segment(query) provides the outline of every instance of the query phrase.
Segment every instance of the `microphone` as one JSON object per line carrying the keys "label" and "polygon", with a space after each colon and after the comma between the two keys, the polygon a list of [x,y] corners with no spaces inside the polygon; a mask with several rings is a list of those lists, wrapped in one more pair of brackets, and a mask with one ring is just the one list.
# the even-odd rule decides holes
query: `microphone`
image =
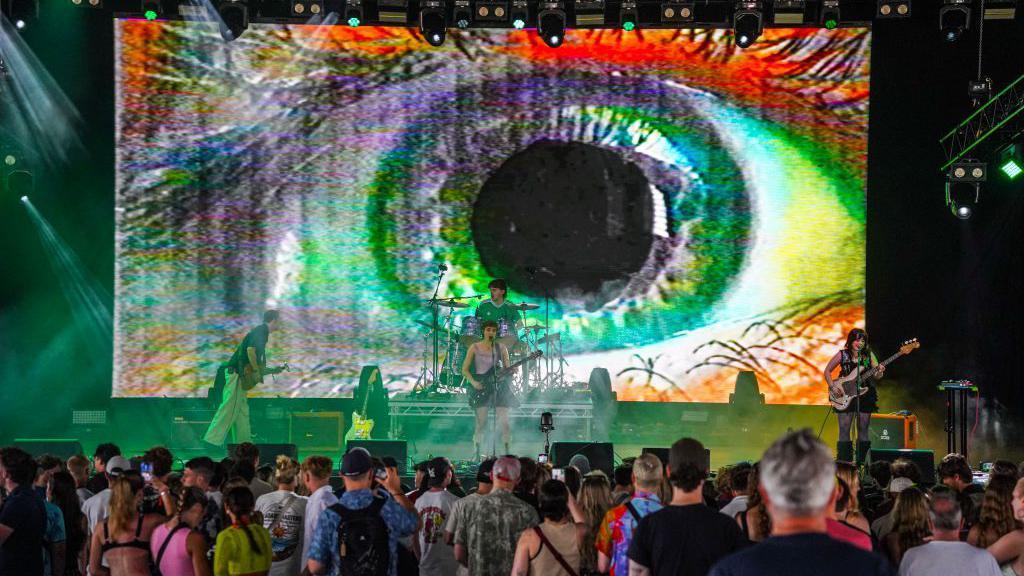
{"label": "microphone", "polygon": [[444,272],[448,270],[448,266],[446,264],[442,263],[441,262],[438,266],[438,271],[440,272]]}

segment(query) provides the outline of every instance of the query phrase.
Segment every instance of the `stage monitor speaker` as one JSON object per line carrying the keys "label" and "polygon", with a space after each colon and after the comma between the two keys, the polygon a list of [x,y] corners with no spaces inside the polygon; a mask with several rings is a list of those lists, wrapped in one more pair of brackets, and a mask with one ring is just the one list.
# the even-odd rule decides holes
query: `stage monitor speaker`
{"label": "stage monitor speaker", "polygon": [[[648,454],[648,453],[656,455],[662,463],[663,467],[667,467],[669,460],[669,456],[670,448],[648,447],[642,448],[642,454]],[[710,471],[710,465],[711,453],[710,449],[705,448],[705,469]]]}
{"label": "stage monitor speaker", "polygon": [[933,450],[899,449],[878,449],[872,448],[870,451],[870,461],[873,462],[882,460],[892,462],[899,458],[903,458],[908,459],[914,462],[920,470],[922,477],[922,483],[926,486],[930,487],[936,483],[936,471]]}
{"label": "stage monitor speaker", "polygon": [[917,447],[918,425],[917,417],[913,415],[893,414],[873,414],[869,426],[870,439],[873,447],[885,449],[913,449]]}
{"label": "stage monitor speaker", "polygon": [[569,466],[572,458],[579,453],[589,460],[591,470],[602,470],[610,479],[614,477],[613,444],[606,442],[554,442],[551,447],[551,458],[554,467],[562,468]]}
{"label": "stage monitor speaker", "polygon": [[372,456],[379,458],[383,458],[389,456],[395,459],[399,465],[398,470],[401,475],[405,475],[407,467],[407,446],[405,440],[352,440],[347,442],[345,452],[357,447],[362,447],[369,451]]}
{"label": "stage monitor speaker", "polygon": [[[266,464],[275,465],[277,455],[285,455],[298,460],[298,450],[295,444],[255,444],[259,452],[260,461],[261,465]],[[237,448],[240,444],[227,444],[228,453],[231,458],[235,458]]]}
{"label": "stage monitor speaker", "polygon": [[289,430],[289,441],[299,447],[306,453],[316,453],[337,454],[343,449],[343,435],[344,427],[343,416],[341,412],[293,412],[290,417]]}
{"label": "stage monitor speaker", "polygon": [[65,461],[72,456],[78,454],[84,455],[83,449],[80,442],[76,439],[14,439],[13,445],[27,452],[34,457],[49,454],[60,458]]}

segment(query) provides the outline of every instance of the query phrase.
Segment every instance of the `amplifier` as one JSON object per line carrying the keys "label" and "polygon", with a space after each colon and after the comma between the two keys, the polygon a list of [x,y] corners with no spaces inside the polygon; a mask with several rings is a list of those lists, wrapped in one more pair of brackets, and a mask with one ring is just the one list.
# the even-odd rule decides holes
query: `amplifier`
{"label": "amplifier", "polygon": [[335,454],[341,453],[343,445],[343,416],[341,412],[300,412],[291,414],[289,433],[289,442],[295,445],[305,453],[316,452]]}
{"label": "amplifier", "polygon": [[893,449],[916,449],[919,430],[917,417],[913,415],[885,414],[873,414],[870,424],[869,431],[873,448]]}

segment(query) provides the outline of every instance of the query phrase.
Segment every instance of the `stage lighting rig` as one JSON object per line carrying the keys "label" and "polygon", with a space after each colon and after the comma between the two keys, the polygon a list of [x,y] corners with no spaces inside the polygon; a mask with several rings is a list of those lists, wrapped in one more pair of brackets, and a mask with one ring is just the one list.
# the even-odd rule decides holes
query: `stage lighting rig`
{"label": "stage lighting rig", "polygon": [[983,18],[986,20],[1014,20],[1016,16],[1016,8],[1019,0],[985,0]]}
{"label": "stage lighting rig", "polygon": [[38,19],[39,15],[39,5],[37,0],[0,0],[0,10],[16,28],[20,30],[25,28],[29,23]]}
{"label": "stage lighting rig", "polygon": [[362,3],[361,0],[347,0],[344,15],[346,24],[351,27],[358,27],[364,20]]}
{"label": "stage lighting rig", "polygon": [[944,5],[940,8],[939,15],[939,24],[940,30],[944,39],[949,42],[954,42],[960,38],[964,32],[970,28],[971,8],[968,0],[944,0]]}
{"label": "stage lighting rig", "polygon": [[455,0],[453,7],[453,21],[458,29],[468,29],[472,21],[472,11],[469,0]]}
{"label": "stage lighting rig", "polygon": [[737,8],[734,14],[733,21],[733,25],[734,39],[737,46],[741,48],[747,48],[754,44],[763,31],[763,14],[761,10],[761,3],[758,1],[744,1],[737,2]]}
{"label": "stage lighting rig", "polygon": [[419,29],[425,40],[433,46],[438,47],[442,46],[445,40],[446,34],[446,24],[444,6],[440,0],[424,0],[421,4],[419,15]]}
{"label": "stage lighting rig", "polygon": [[70,2],[73,6],[80,7],[84,7],[96,9],[102,9],[104,6],[103,0],[70,0]]}
{"label": "stage lighting rig", "polygon": [[[576,28],[587,27],[602,27],[605,23],[605,4],[604,0],[574,0],[573,10],[574,14],[574,24]],[[633,0],[627,0],[628,3]]]}
{"label": "stage lighting rig", "polygon": [[962,220],[968,219],[972,216],[974,207],[978,202],[980,195],[980,182],[958,182],[947,180],[945,187],[945,198],[947,206],[953,215]]}
{"label": "stage lighting rig", "polygon": [[686,23],[694,21],[694,2],[665,2],[660,4],[660,14],[661,22],[670,23]]}
{"label": "stage lighting rig", "polygon": [[404,25],[408,23],[409,17],[408,0],[378,0],[377,4],[378,8],[378,21],[382,24],[389,24]]}
{"label": "stage lighting rig", "polygon": [[161,0],[142,0],[141,5],[142,14],[146,20],[155,20],[164,17],[164,13]]}
{"label": "stage lighting rig", "polygon": [[[474,11],[475,20],[481,22],[506,22],[509,18],[509,9],[508,2],[503,1],[497,2],[496,1],[479,1],[475,3],[475,13]],[[529,15],[523,17],[522,21],[524,28]]]}
{"label": "stage lighting rig", "polygon": [[0,146],[0,189],[5,195],[18,196],[32,194],[34,187],[34,178],[25,154],[19,149],[12,146]]}
{"label": "stage lighting rig", "polygon": [[624,1],[620,8],[620,16],[619,21],[621,29],[627,32],[631,32],[637,28],[639,20],[636,2]]}
{"label": "stage lighting rig", "polygon": [[805,18],[806,3],[805,0],[776,0],[774,4],[773,21],[774,25],[794,25],[798,26],[804,24]]}
{"label": "stage lighting rig", "polygon": [[324,0],[290,0],[291,6],[291,14],[298,17],[307,16],[311,17],[323,14],[324,12]]}
{"label": "stage lighting rig", "polygon": [[841,19],[839,0],[822,0],[819,18],[819,22],[821,26],[829,30],[835,29],[839,26]]}
{"label": "stage lighting rig", "polygon": [[511,12],[510,12],[513,28],[521,30],[524,29],[529,21],[529,14],[528,3],[524,0],[513,0],[511,6]]}
{"label": "stage lighting rig", "polygon": [[1001,172],[1011,180],[1014,180],[1024,173],[1024,142],[1019,141],[1017,142],[1012,142],[997,152],[997,164]]}
{"label": "stage lighting rig", "polygon": [[554,2],[541,2],[540,9],[537,19],[538,25],[538,33],[542,39],[549,47],[556,48],[562,45],[564,40],[566,24],[566,16],[562,2],[558,1]]}
{"label": "stage lighting rig", "polygon": [[911,15],[911,0],[878,0],[877,5],[876,18],[882,19],[893,18],[909,18]]}
{"label": "stage lighting rig", "polygon": [[245,31],[248,27],[249,23],[249,9],[247,3],[242,0],[223,0],[217,4],[217,11],[221,19],[220,26],[220,32],[223,39],[228,42],[238,39]]}

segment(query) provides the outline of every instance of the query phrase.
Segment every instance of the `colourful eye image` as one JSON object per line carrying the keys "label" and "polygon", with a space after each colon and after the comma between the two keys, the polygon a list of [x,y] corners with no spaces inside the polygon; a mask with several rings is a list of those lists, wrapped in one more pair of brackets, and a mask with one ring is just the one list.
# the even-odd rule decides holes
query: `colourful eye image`
{"label": "colourful eye image", "polygon": [[569,382],[586,382],[594,368],[607,368],[620,400],[727,402],[739,370],[754,371],[768,403],[825,404],[821,371],[851,326],[864,325],[865,206],[870,44],[869,30],[772,29],[746,50],[734,47],[727,31],[568,31],[561,48],[551,49],[529,31],[451,31],[443,47],[431,47],[413,31],[398,28],[254,25],[238,40],[225,44],[215,29],[200,23],[117,21],[117,124],[115,396],[202,396],[238,341],[268,307],[282,311],[282,326],[269,338],[268,357],[293,367],[252,391],[257,396],[326,397],[350,394],[364,365],[379,365],[390,392],[408,391],[430,379],[429,366],[454,362],[459,350],[447,346],[434,358],[430,298],[436,293],[468,305],[438,310],[443,341],[458,340],[493,277],[506,278],[511,302],[534,305],[524,313],[530,341],[550,356]]}

